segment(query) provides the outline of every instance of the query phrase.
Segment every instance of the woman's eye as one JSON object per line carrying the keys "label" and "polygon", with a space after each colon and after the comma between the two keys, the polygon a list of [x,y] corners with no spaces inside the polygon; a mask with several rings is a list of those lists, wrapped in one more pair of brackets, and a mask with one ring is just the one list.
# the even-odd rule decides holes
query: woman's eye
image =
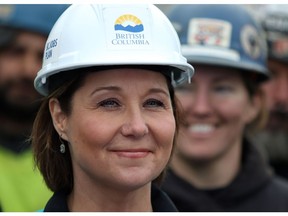
{"label": "woman's eye", "polygon": [[164,103],[161,101],[155,99],[151,99],[146,101],[144,106],[149,107],[164,107]]}
{"label": "woman's eye", "polygon": [[228,86],[226,86],[224,85],[222,86],[217,86],[213,89],[218,93],[228,93],[233,91],[235,89],[231,86],[226,85]]}
{"label": "woman's eye", "polygon": [[13,48],[9,49],[7,53],[10,55],[8,56],[15,57],[20,57],[24,55],[25,51],[26,50],[22,47],[18,46],[14,47],[11,47]]}
{"label": "woman's eye", "polygon": [[271,66],[269,69],[270,73],[270,79],[275,79],[279,73],[277,72],[280,70],[275,67]]}
{"label": "woman's eye", "polygon": [[120,105],[118,101],[114,99],[106,99],[108,100],[104,100],[98,103],[98,106],[102,107],[111,108],[119,107]]}

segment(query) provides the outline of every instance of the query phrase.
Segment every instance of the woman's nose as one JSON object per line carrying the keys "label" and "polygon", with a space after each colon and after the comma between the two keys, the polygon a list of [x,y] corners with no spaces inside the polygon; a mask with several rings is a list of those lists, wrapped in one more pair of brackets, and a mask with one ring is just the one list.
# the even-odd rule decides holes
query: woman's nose
{"label": "woman's nose", "polygon": [[136,138],[140,138],[148,134],[148,127],[146,122],[141,112],[141,110],[135,111],[134,109],[134,111],[127,114],[121,129],[122,134],[125,136],[130,136]]}
{"label": "woman's nose", "polygon": [[209,91],[207,90],[202,89],[200,90],[195,92],[195,93],[193,96],[193,98],[191,98],[190,111],[196,115],[203,116],[205,116],[211,114],[212,108],[212,104],[211,99],[209,95]]}

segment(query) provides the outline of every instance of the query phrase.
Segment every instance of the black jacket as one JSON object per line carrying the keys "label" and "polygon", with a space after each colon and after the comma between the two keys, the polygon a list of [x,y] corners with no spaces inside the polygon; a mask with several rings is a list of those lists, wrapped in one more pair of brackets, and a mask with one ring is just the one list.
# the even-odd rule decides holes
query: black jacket
{"label": "black jacket", "polygon": [[189,212],[193,211],[202,212],[267,212],[275,211],[280,212],[288,211],[288,183],[285,181],[275,176],[271,173],[254,147],[248,141],[244,141],[243,150],[242,167],[240,172],[231,184],[224,188],[213,190],[200,190],[194,187],[183,179],[175,175],[173,171],[169,170],[162,188],[172,200],[180,212]]}
{"label": "black jacket", "polygon": [[[152,203],[153,212],[177,212],[177,210],[175,206],[167,195],[156,186],[152,185],[151,199]],[[50,199],[47,204],[44,210],[44,212],[69,212],[69,210],[67,204],[67,199],[68,193],[62,192],[56,192]]]}

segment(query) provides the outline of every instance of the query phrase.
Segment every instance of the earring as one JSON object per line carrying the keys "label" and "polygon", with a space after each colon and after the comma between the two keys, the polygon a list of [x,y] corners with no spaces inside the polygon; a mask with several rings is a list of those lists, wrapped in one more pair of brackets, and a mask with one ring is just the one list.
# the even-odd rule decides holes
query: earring
{"label": "earring", "polygon": [[62,134],[60,134],[59,139],[61,143],[60,146],[60,151],[63,155],[66,151],[66,148],[64,143],[63,142],[61,138],[62,136]]}
{"label": "earring", "polygon": [[66,148],[63,142],[60,146],[60,151],[63,155],[65,153],[66,149],[64,148]]}

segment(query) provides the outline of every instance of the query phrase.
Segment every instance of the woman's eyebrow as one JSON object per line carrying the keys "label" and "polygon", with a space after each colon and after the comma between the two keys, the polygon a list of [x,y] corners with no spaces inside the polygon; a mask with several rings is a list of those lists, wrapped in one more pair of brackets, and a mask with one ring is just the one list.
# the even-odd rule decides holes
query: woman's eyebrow
{"label": "woman's eyebrow", "polygon": [[99,87],[93,90],[90,95],[92,95],[97,92],[102,91],[119,91],[122,89],[120,87],[116,86],[102,86],[104,87]]}

